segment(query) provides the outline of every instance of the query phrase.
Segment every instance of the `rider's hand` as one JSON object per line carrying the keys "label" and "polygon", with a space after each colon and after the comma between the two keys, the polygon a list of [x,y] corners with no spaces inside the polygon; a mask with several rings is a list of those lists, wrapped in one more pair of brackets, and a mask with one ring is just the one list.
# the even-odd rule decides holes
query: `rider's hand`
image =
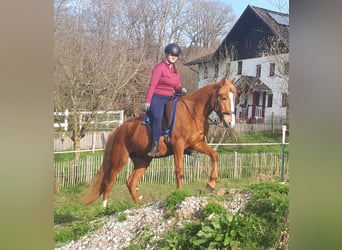
{"label": "rider's hand", "polygon": [[181,90],[181,95],[183,95],[187,94],[187,89],[183,87]]}
{"label": "rider's hand", "polygon": [[147,112],[150,110],[150,103],[146,103],[143,105],[143,109],[146,113]]}

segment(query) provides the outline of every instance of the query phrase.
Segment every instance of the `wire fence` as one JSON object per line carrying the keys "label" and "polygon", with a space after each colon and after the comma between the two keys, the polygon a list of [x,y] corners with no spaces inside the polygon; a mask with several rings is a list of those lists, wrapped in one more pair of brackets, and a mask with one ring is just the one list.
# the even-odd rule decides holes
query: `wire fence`
{"label": "wire fence", "polygon": [[[233,153],[219,154],[218,171],[218,175],[219,179],[228,178],[253,178],[273,180],[280,180],[282,164],[282,153]],[[66,162],[58,162],[54,163],[55,181],[55,193],[66,187],[74,186],[80,183],[90,183],[93,177],[97,172],[101,165],[102,161],[102,156],[90,156],[79,159],[79,162],[72,161]],[[176,183],[173,156],[163,158],[159,158],[153,159],[145,174],[140,181],[141,184],[171,184]],[[211,169],[211,162],[210,157],[202,154],[193,153],[195,154],[184,156],[184,183],[191,183],[199,181],[208,181]],[[134,164],[129,160],[125,167],[120,173],[116,179],[116,183],[125,183],[131,173]],[[284,173],[286,177],[289,175],[289,164],[288,155],[285,153],[284,162]]]}
{"label": "wire fence", "polygon": [[[210,125],[208,134],[206,138],[210,145],[214,143],[221,140],[220,145],[224,145],[222,143],[230,141],[229,137],[235,137],[237,134],[247,132],[278,131],[282,131],[283,121],[275,122],[271,122],[268,120],[263,123],[248,124],[246,123],[238,123],[234,128],[234,132],[230,131],[235,134],[232,135],[231,133],[226,133],[226,129],[215,125]],[[85,132],[85,135],[80,142],[80,149],[83,151],[92,151],[103,150],[108,137],[112,130],[109,131],[104,130],[100,131],[91,131]],[[74,143],[68,134],[62,131],[54,132],[54,153],[71,152],[73,148]],[[222,138],[223,133],[227,134]]]}

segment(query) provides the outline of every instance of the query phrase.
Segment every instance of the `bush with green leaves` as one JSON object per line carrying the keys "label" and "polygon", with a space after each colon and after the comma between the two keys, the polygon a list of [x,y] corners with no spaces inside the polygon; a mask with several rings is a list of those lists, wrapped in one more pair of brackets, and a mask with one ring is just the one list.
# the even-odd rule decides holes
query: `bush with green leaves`
{"label": "bush with green leaves", "polygon": [[209,220],[187,223],[184,228],[179,231],[179,233],[172,233],[166,234],[164,245],[160,249],[166,250],[167,249],[185,250],[186,249],[236,249],[240,244],[238,240],[238,234],[236,230],[239,226],[238,224],[239,222],[236,217],[231,214],[227,212],[226,213],[212,217],[213,218]]}
{"label": "bush with green leaves", "polygon": [[218,215],[223,214],[226,212],[226,209],[220,204],[216,202],[208,202],[208,203],[202,211],[202,214],[204,218],[208,217],[209,215],[214,214]]}
{"label": "bush with green leaves", "polygon": [[272,248],[276,243],[279,234],[285,227],[285,221],[288,214],[288,186],[277,183],[258,183],[250,186],[245,190],[251,190],[253,193],[251,200],[246,207],[244,211],[234,215],[227,211],[222,211],[220,206],[213,203],[207,208],[203,210],[206,215],[212,212],[216,214],[212,218],[208,218],[201,221],[197,221],[186,224],[185,227],[175,232],[167,233],[160,249],[173,249],[177,250],[188,249],[252,249],[263,249]]}
{"label": "bush with green leaves", "polygon": [[253,193],[252,198],[246,207],[243,216],[241,219],[244,230],[241,233],[245,244],[245,248],[254,249],[254,245],[267,248],[271,247],[276,243],[277,237],[284,228],[285,226],[285,220],[289,212],[289,198],[288,194],[289,190],[288,185],[284,185],[279,183],[259,183],[250,186]]}
{"label": "bush with green leaves", "polygon": [[176,205],[180,204],[185,198],[190,196],[191,194],[190,192],[184,189],[178,189],[172,192],[167,196],[166,197],[164,201],[165,203],[166,208],[171,209],[169,210],[174,211],[176,207]]}

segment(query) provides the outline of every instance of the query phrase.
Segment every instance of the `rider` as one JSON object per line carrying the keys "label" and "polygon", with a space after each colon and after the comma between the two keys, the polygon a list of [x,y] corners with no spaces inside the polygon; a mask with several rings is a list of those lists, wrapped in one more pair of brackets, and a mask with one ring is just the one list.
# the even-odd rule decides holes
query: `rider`
{"label": "rider", "polygon": [[181,87],[180,78],[180,74],[175,67],[175,63],[180,55],[181,51],[180,47],[174,43],[169,43],[165,48],[165,59],[156,65],[153,70],[152,73],[148,90],[146,95],[144,107],[145,112],[149,112],[151,116],[152,141],[153,141],[151,150],[147,155],[153,157],[159,156],[159,140],[162,133],[162,119],[165,107],[166,102],[173,96],[174,92],[184,94],[186,94],[186,89]]}

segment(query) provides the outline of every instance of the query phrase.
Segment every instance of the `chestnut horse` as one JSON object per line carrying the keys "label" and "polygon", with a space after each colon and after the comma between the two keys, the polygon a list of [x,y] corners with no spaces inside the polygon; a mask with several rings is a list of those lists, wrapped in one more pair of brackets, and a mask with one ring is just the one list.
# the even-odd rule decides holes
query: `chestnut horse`
{"label": "chestnut horse", "polygon": [[[160,157],[165,157],[174,154],[175,171],[177,183],[177,189],[182,188],[184,149],[188,148],[205,154],[211,157],[212,167],[209,180],[207,187],[211,192],[215,189],[217,179],[218,157],[218,153],[205,142],[205,136],[209,130],[208,117],[214,110],[222,121],[225,127],[233,127],[235,123],[235,111],[234,107],[237,91],[233,84],[235,80],[229,81],[224,78],[220,81],[211,83],[190,94],[180,97],[177,104],[174,126],[170,136],[170,142],[166,143],[161,136],[159,147]],[[94,178],[89,192],[85,199],[85,204],[89,205],[103,195],[103,206],[106,207],[108,197],[116,178],[130,158],[133,162],[134,168],[126,183],[132,199],[136,204],[140,201],[136,189],[139,181],[144,174],[152,159],[151,157],[147,156],[152,144],[151,137],[151,133],[148,127],[143,124],[143,116],[127,120],[122,125],[109,135],[106,145],[103,160],[101,167]]]}

